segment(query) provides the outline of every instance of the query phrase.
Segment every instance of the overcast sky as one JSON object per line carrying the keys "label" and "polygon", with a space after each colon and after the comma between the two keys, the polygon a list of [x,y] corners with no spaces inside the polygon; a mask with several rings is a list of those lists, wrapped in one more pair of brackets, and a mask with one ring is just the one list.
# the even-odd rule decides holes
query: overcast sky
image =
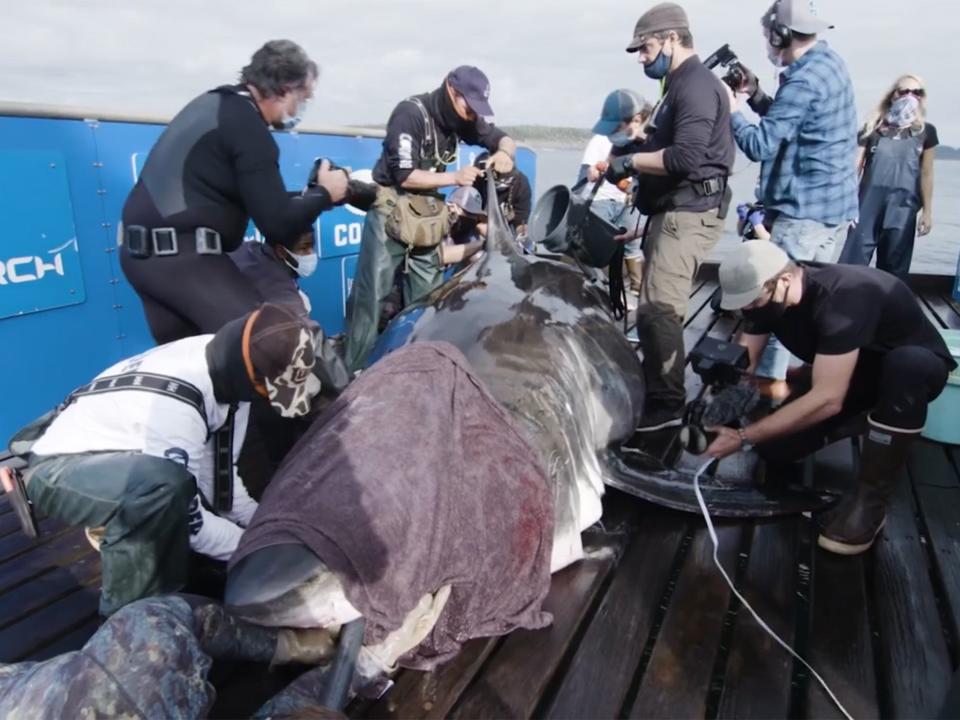
{"label": "overcast sky", "polygon": [[[273,3],[238,0],[3,0],[4,43],[0,44],[0,100],[86,106],[95,109],[171,115],[194,96],[211,87],[233,81],[254,50],[268,39],[286,37],[299,42],[323,69],[316,98],[304,119],[310,127],[383,123],[400,98],[437,87],[448,69],[463,63],[479,65],[493,82],[491,100],[499,124],[539,124],[587,127],[593,123],[608,90],[629,86],[652,98],[657,90],[625,48],[638,15],[654,3],[616,0],[491,0],[470,3],[444,0],[280,0]],[[960,146],[960,85],[950,68],[959,12],[956,0],[819,0],[818,14],[838,26],[824,36],[847,59],[862,117],[900,73],[919,73],[928,83],[930,120],[939,127],[942,142]],[[726,41],[772,90],[774,73],[765,55],[758,19],[770,0],[688,0],[684,3],[701,58]]]}

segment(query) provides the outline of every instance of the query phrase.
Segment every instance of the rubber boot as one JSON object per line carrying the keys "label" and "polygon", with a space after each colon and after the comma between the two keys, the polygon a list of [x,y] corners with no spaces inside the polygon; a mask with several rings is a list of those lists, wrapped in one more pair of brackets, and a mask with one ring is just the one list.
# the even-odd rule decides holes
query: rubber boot
{"label": "rubber boot", "polygon": [[314,665],[333,657],[335,650],[335,642],[329,631],[322,628],[293,629],[289,628],[272,628],[256,625],[227,613],[222,606],[212,603],[194,608],[194,616],[201,646],[212,658],[269,663],[273,665],[292,663]]}
{"label": "rubber boot", "polygon": [[820,520],[819,546],[831,552],[844,555],[858,555],[869,549],[885,523],[885,513],[888,501],[895,487],[897,480],[907,461],[909,449],[918,431],[910,431],[879,425],[870,420],[869,430],[863,442],[856,488],[845,495],[836,508],[825,514]]}

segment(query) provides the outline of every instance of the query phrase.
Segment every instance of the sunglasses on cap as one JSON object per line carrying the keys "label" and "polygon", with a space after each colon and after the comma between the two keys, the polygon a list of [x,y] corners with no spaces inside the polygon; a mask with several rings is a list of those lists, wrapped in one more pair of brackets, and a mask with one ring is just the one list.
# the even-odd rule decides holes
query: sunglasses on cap
{"label": "sunglasses on cap", "polygon": [[911,94],[918,98],[921,98],[925,96],[925,90],[921,88],[898,88],[894,91],[894,95],[901,97],[906,95]]}

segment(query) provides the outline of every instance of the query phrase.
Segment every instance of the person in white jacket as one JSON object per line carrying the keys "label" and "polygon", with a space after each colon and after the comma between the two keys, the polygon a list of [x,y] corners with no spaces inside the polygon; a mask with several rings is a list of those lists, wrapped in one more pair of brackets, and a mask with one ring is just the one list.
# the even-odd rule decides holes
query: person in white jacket
{"label": "person in white jacket", "polygon": [[30,501],[43,513],[74,525],[101,526],[102,586],[100,613],[106,616],[138,598],[179,590],[185,584],[189,549],[220,560],[228,560],[257,505],[247,493],[235,467],[245,437],[251,400],[264,395],[278,413],[289,418],[306,414],[321,385],[313,373],[316,326],[286,306],[266,304],[249,314],[229,323],[216,333],[192,337],[162,345],[112,366],[72,394],[32,446],[23,478]]}

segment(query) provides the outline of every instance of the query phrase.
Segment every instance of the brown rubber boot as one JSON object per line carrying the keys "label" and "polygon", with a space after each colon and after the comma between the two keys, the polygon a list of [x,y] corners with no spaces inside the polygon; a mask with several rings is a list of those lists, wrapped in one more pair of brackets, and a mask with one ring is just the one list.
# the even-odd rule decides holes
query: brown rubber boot
{"label": "brown rubber boot", "polygon": [[820,518],[819,546],[831,552],[844,555],[858,555],[869,549],[884,525],[886,507],[900,474],[906,463],[911,445],[919,431],[910,431],[877,424],[871,420],[863,442],[856,488],[845,495],[837,506]]}

